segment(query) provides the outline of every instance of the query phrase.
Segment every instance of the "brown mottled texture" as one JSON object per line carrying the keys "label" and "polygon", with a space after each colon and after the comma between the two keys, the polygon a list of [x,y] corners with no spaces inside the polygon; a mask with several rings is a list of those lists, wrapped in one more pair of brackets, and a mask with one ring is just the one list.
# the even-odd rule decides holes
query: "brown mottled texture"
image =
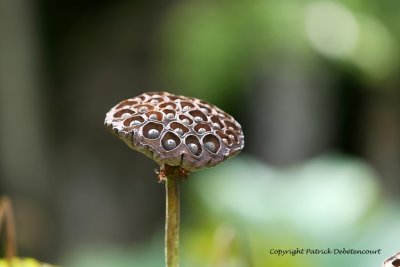
{"label": "brown mottled texture", "polygon": [[143,94],[133,98],[127,99],[119,103],[108,112],[105,119],[105,124],[109,130],[126,143],[133,149],[141,152],[154,160],[161,165],[179,166],[188,171],[195,171],[204,167],[212,167],[237,154],[244,148],[244,138],[241,126],[234,118],[217,107],[204,101],[194,98],[174,95],[166,92],[152,92]]}

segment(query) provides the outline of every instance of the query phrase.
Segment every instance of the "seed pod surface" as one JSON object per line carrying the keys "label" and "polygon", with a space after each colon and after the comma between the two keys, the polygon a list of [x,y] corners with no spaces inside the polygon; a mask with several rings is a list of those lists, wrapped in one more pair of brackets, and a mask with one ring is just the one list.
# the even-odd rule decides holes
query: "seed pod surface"
{"label": "seed pod surface", "polygon": [[143,153],[157,162],[161,166],[165,164],[173,166],[180,166],[189,171],[194,171],[204,167],[212,167],[237,154],[244,148],[244,138],[241,126],[234,118],[217,107],[201,100],[194,98],[174,95],[166,92],[150,92],[122,101],[111,109],[106,115],[105,124],[108,129],[133,149]]}

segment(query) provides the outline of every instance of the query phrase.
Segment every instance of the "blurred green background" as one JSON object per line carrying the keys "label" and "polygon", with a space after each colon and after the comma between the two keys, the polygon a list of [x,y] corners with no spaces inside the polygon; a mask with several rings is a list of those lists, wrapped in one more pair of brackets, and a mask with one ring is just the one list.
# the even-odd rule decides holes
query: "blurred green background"
{"label": "blurred green background", "polygon": [[[361,0],[323,1],[294,0],[272,1],[263,0],[245,1],[132,1],[0,0],[0,193],[11,196],[15,206],[20,254],[65,266],[83,267],[122,266],[163,266],[164,189],[157,181],[153,171],[157,166],[142,154],[132,151],[103,127],[105,113],[119,101],[149,91],[161,90],[201,98],[218,106],[234,116],[244,128],[245,148],[239,156],[215,168],[195,173],[182,186],[182,266],[198,267],[331,266],[379,266],[384,259],[400,249],[400,37],[400,2],[396,0]],[[279,257],[270,253],[270,249],[298,248],[329,248],[382,249],[381,255],[304,255]]]}

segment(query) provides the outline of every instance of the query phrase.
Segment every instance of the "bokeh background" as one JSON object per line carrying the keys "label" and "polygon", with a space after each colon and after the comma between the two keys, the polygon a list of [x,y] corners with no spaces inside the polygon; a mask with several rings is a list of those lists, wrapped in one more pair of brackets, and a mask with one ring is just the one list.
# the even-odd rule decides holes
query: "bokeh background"
{"label": "bokeh background", "polygon": [[[215,168],[195,173],[182,186],[182,266],[198,267],[331,266],[379,266],[384,259],[400,249],[400,15],[400,2],[396,0],[362,0],[320,1],[316,0],[252,1],[132,1],[0,0],[0,194],[10,195],[14,203],[20,254],[71,267],[112,266],[163,266],[164,187],[157,183],[153,170],[158,166],[143,155],[132,151],[103,127],[105,113],[119,101],[149,91],[165,90],[172,93],[194,96],[215,104],[234,116],[245,129],[245,148],[239,156]],[[327,255],[278,257],[270,254],[270,249],[298,248],[330,248],[381,249],[381,255]]]}

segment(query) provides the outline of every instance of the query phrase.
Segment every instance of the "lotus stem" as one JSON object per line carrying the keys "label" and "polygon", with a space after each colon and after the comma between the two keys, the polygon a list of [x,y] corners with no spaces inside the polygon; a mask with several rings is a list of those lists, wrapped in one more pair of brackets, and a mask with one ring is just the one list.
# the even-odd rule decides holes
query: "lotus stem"
{"label": "lotus stem", "polygon": [[165,234],[165,257],[166,267],[179,267],[179,239],[180,217],[180,196],[179,189],[181,177],[179,175],[173,174],[166,177],[165,181],[166,191],[166,211]]}

